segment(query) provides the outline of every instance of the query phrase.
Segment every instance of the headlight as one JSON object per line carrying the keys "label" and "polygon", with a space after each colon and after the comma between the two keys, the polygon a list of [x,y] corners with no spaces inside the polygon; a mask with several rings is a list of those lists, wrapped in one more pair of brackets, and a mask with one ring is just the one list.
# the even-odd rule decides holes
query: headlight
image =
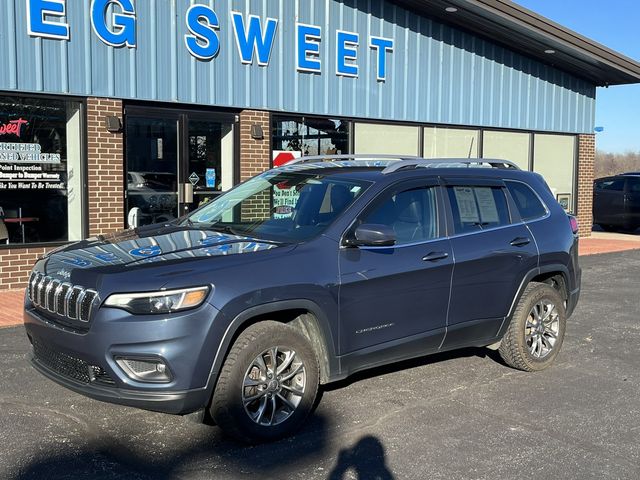
{"label": "headlight", "polygon": [[104,304],[104,306],[123,309],[135,314],[154,314],[171,313],[195,308],[201,305],[206,298],[210,290],[208,286],[175,290],[143,293],[115,294],[108,297]]}

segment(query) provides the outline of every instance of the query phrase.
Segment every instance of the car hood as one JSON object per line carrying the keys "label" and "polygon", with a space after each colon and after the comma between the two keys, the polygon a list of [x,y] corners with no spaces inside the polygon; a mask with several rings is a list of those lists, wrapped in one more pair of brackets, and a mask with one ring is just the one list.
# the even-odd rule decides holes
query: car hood
{"label": "car hood", "polygon": [[107,271],[122,270],[117,266],[124,267],[163,262],[256,253],[277,248],[279,244],[244,236],[230,235],[206,229],[172,226],[141,228],[85,240],[56,250],[46,257],[45,274],[68,280],[74,270],[100,270]]}

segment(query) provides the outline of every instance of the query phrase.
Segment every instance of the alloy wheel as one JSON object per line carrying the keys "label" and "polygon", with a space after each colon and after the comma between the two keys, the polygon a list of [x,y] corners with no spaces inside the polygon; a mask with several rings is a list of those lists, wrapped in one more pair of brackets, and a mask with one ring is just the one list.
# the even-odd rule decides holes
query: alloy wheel
{"label": "alloy wheel", "polygon": [[253,360],[245,374],[242,389],[242,400],[245,411],[252,421],[258,425],[271,427],[281,424],[293,415],[302,400],[305,391],[306,381],[306,373],[304,363],[294,350],[282,347],[273,347],[264,351]]}
{"label": "alloy wheel", "polygon": [[554,303],[546,299],[542,299],[533,306],[527,318],[527,322],[525,328],[525,341],[530,354],[537,359],[544,359],[552,352],[558,339],[560,327],[559,314]]}

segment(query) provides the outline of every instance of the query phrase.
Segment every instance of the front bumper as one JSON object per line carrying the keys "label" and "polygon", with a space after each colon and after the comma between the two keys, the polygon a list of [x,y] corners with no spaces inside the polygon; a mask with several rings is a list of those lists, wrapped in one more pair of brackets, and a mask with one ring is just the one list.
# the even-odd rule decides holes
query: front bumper
{"label": "front bumper", "polygon": [[31,363],[43,375],[64,387],[82,395],[104,402],[134,407],[146,410],[177,415],[189,414],[201,409],[208,403],[209,397],[206,388],[180,392],[157,392],[132,390],[87,384],[75,381],[49,368],[32,356]]}
{"label": "front bumper", "polygon": [[[103,308],[96,311],[89,330],[85,332],[74,331],[53,323],[27,302],[24,314],[25,329],[35,349],[31,362],[37,370],[50,379],[73,391],[101,401],[172,414],[189,414],[208,405],[213,388],[212,364],[223,332],[218,310],[207,303],[194,311],[164,316],[136,316],[119,309]],[[171,379],[169,383],[153,384],[132,380],[114,360],[119,357],[125,357],[162,360],[169,368]]]}

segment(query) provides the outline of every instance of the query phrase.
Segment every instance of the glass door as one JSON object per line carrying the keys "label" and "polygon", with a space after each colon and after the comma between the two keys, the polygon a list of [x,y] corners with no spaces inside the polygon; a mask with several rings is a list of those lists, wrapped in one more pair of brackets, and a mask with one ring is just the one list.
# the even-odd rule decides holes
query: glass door
{"label": "glass door", "polygon": [[209,113],[192,111],[180,111],[157,108],[129,107],[126,113],[126,208],[127,222],[131,227],[171,221],[188,213],[233,187],[237,180],[236,158],[238,137],[237,118],[234,114]]}
{"label": "glass door", "polygon": [[236,115],[205,115],[192,113],[187,115],[184,127],[186,134],[186,143],[185,160],[182,167],[182,181],[184,194],[181,199],[182,205],[182,213],[185,214],[203,205],[225,191],[231,189],[236,182],[235,173]]}
{"label": "glass door", "polygon": [[130,218],[135,217],[135,222],[129,221],[137,226],[171,221],[179,216],[178,199],[178,163],[179,159],[178,148],[178,138],[179,118],[177,115],[164,118],[155,118],[147,116],[126,116],[126,158],[127,162],[126,181],[126,215]]}

